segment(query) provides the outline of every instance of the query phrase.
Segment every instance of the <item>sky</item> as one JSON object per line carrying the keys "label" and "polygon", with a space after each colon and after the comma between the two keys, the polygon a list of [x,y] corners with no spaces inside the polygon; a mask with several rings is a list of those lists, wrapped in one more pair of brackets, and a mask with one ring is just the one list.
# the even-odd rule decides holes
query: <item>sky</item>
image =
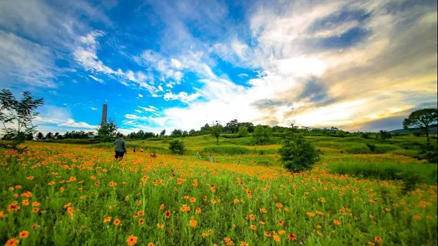
{"label": "sky", "polygon": [[196,129],[205,124],[217,121],[225,123],[233,119],[261,124],[287,126],[291,124],[312,127],[337,127],[352,131],[369,131],[397,129],[402,127],[401,122],[414,109],[437,106],[437,1],[378,0],[374,1],[317,1],[301,0],[293,1],[237,0],[223,1],[209,0],[147,1],[129,0],[84,1],[4,0],[0,2],[0,88],[10,89],[18,96],[24,89],[46,100],[34,121],[40,131],[64,132],[74,130],[94,131],[100,123],[102,104],[108,103],[108,118],[116,123],[122,133],[140,130],[156,132],[175,129]]}

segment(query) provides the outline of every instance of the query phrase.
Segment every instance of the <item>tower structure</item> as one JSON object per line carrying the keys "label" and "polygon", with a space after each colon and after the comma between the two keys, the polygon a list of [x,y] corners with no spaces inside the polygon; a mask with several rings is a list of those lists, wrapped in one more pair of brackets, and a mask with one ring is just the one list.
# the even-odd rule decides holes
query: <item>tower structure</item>
{"label": "tower structure", "polygon": [[101,125],[101,126],[105,126],[103,125],[107,124],[107,104],[105,104],[107,103],[103,104],[102,112]]}

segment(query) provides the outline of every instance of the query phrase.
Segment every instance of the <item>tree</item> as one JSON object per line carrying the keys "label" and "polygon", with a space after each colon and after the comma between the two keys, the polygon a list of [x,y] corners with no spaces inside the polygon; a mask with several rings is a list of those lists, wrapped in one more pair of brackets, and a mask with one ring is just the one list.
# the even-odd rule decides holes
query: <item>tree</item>
{"label": "tree", "polygon": [[50,132],[47,133],[45,138],[50,140],[51,139],[53,138],[53,134]]}
{"label": "tree", "polygon": [[392,136],[390,132],[385,131],[381,130],[380,133],[380,137],[382,140],[386,140],[392,138]]}
{"label": "tree", "polygon": [[173,153],[181,155],[183,155],[183,154],[185,150],[184,142],[180,140],[176,139],[169,142],[169,150]]}
{"label": "tree", "polygon": [[39,132],[38,133],[36,136],[36,139],[39,140],[43,140],[44,136],[43,133]]}
{"label": "tree", "polygon": [[174,129],[171,134],[172,137],[179,137],[183,135],[183,131],[179,129]]}
{"label": "tree", "polygon": [[[104,140],[108,140],[115,137],[117,133],[117,127],[115,123],[113,122],[108,122],[99,127],[97,131],[98,135],[98,137],[102,138]],[[83,134],[86,135],[88,137],[86,133]]]}
{"label": "tree", "polygon": [[39,114],[35,110],[44,103],[42,98],[37,99],[33,98],[30,92],[26,91],[23,92],[21,100],[16,99],[10,90],[6,89],[0,90],[0,122],[2,122],[4,134],[4,138],[9,140],[13,140],[11,146],[4,146],[7,147],[11,147],[17,150],[17,146],[25,140],[26,136],[33,135],[35,127],[32,123],[33,118]]}
{"label": "tree", "polygon": [[219,138],[221,133],[223,129],[222,125],[220,125],[216,120],[216,124],[210,127],[210,134],[214,137],[216,138],[216,143],[218,146],[219,142]]}
{"label": "tree", "polygon": [[425,132],[427,139],[427,143],[430,143],[429,134],[429,127],[434,124],[437,124],[438,120],[438,110],[433,108],[425,108],[427,109],[423,109],[412,112],[403,122],[403,125],[405,129],[409,129],[411,127],[415,127],[420,128]]}
{"label": "tree", "polygon": [[240,126],[238,131],[238,135],[241,137],[245,137],[248,136],[248,131],[247,127],[243,126]]}
{"label": "tree", "polygon": [[226,124],[223,130],[225,131],[223,132],[236,133],[238,132],[239,124],[237,120],[238,119],[234,119],[229,122],[227,123]]}
{"label": "tree", "polygon": [[271,138],[272,134],[272,130],[269,126],[265,126],[259,125],[255,127],[253,135],[254,143],[257,144],[265,144],[269,142]]}
{"label": "tree", "polygon": [[297,172],[305,170],[310,169],[315,162],[319,160],[319,154],[318,152],[311,143],[306,141],[302,135],[298,134],[289,134],[285,139],[283,145],[279,151],[284,167],[290,171]]}
{"label": "tree", "polygon": [[160,137],[164,137],[166,132],[166,131],[164,128],[160,133]]}

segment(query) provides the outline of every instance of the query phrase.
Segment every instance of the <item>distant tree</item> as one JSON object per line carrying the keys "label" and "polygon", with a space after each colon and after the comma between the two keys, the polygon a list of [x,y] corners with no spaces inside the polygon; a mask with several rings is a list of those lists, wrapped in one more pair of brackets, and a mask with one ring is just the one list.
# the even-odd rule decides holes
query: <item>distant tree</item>
{"label": "distant tree", "polygon": [[185,150],[184,142],[180,140],[176,139],[169,142],[169,150],[173,153],[181,155],[183,155]]}
{"label": "distant tree", "polygon": [[210,133],[210,128],[209,124],[206,123],[205,125],[200,128],[200,133],[202,134],[206,134]]}
{"label": "distant tree", "polygon": [[178,129],[174,129],[171,134],[172,137],[181,137],[183,134],[182,130]]}
{"label": "distant tree", "polygon": [[288,134],[284,141],[283,145],[279,151],[284,167],[290,171],[297,172],[305,170],[311,168],[315,162],[319,160],[319,153],[310,142],[306,141],[301,134]]}
{"label": "distant tree", "polygon": [[379,135],[382,140],[386,140],[392,138],[392,136],[390,132],[385,131],[381,130],[379,133]]}
{"label": "distant tree", "polygon": [[237,133],[238,132],[239,124],[237,120],[238,119],[234,119],[230,121],[231,122],[226,123],[225,127],[223,129],[224,132],[235,133]]}
{"label": "distant tree", "polygon": [[55,138],[53,139],[59,139],[60,137],[60,136],[59,132],[56,132],[53,137]]}
{"label": "distant tree", "polygon": [[21,100],[16,99],[10,90],[4,89],[0,91],[0,122],[2,122],[4,134],[3,139],[12,140],[11,146],[7,146],[21,151],[24,149],[18,149],[18,145],[23,142],[28,135],[33,135],[35,127],[32,123],[32,121],[37,114],[36,109],[43,104],[43,98],[36,99],[32,97],[31,93],[27,91],[23,92]]}
{"label": "distant tree", "polygon": [[36,139],[39,140],[43,140],[44,136],[43,133],[39,132],[38,133],[36,136]]}
{"label": "distant tree", "polygon": [[248,136],[249,132],[248,134],[248,130],[247,127],[243,126],[240,126],[238,132],[238,134],[240,137],[244,137]]}
{"label": "distant tree", "polygon": [[164,128],[160,133],[160,137],[164,137],[166,132],[166,131]]}
{"label": "distant tree", "polygon": [[182,137],[183,135],[184,137],[189,135],[188,131],[184,130],[182,133]]}
{"label": "distant tree", "polygon": [[425,108],[427,109],[423,109],[412,112],[403,122],[403,125],[405,129],[409,129],[411,127],[415,127],[420,128],[425,132],[427,139],[427,143],[430,143],[429,134],[429,129],[433,124],[437,124],[438,120],[438,110],[435,108]]}
{"label": "distant tree", "polygon": [[195,136],[197,132],[195,131],[197,130],[191,129],[189,132],[190,137],[191,136]]}
{"label": "distant tree", "polygon": [[268,143],[271,139],[272,134],[272,130],[269,126],[265,126],[259,125],[255,127],[253,135],[254,143],[257,144],[264,144]]}
{"label": "distant tree", "polygon": [[221,125],[217,122],[216,121],[215,125],[211,126],[210,129],[210,133],[212,136],[216,138],[216,144],[219,144],[219,138],[221,133],[223,129],[223,126]]}
{"label": "distant tree", "polygon": [[[113,122],[109,122],[105,124],[104,124],[98,128],[97,132],[98,136],[99,137],[104,140],[108,140],[113,138],[116,136],[117,132],[117,127],[115,123]],[[82,134],[85,135],[88,139],[88,135],[85,133]]]}
{"label": "distant tree", "polygon": [[47,139],[49,139],[47,140],[53,139],[53,135],[52,132],[48,132],[45,137]]}

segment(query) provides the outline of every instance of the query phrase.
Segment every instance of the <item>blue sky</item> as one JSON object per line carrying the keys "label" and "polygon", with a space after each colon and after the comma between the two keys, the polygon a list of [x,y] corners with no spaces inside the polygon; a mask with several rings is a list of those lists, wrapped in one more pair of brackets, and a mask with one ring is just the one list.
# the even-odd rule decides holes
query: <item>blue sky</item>
{"label": "blue sky", "polygon": [[400,129],[402,119],[413,109],[428,106],[436,106],[437,16],[435,1],[319,1],[228,1],[70,1],[66,2],[37,0],[15,1],[0,1],[0,87],[12,89],[17,94],[26,89],[46,100],[35,121],[41,131],[95,130],[100,120],[101,104],[108,103],[109,116],[124,133],[140,129],[157,132],[163,129],[192,129],[217,120],[224,123],[230,120],[251,121],[257,124],[288,125],[293,122],[298,125],[319,127],[335,126],[350,130]]}

